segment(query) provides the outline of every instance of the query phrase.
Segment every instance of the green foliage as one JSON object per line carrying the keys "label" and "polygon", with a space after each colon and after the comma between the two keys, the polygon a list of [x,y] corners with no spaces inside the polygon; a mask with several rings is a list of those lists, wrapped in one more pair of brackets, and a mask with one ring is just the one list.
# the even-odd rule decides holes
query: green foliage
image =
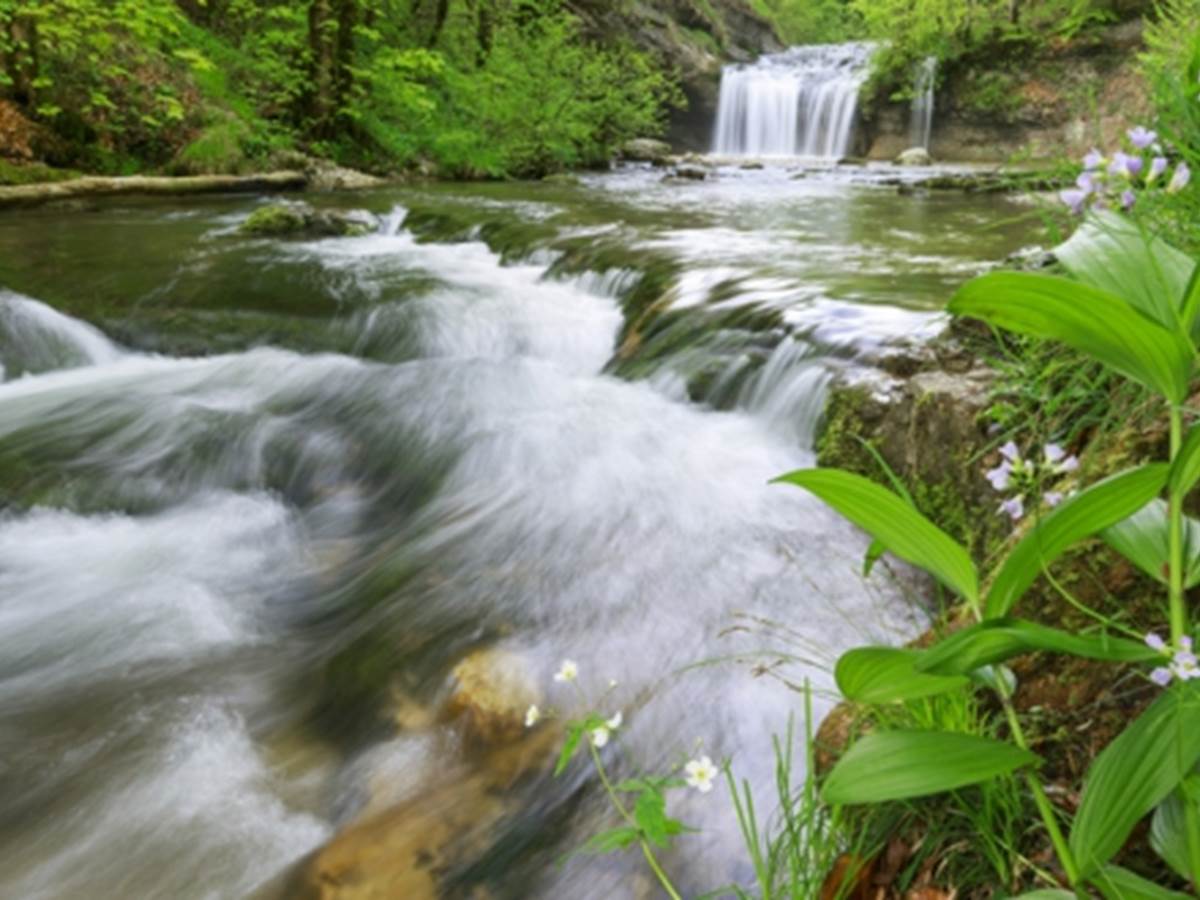
{"label": "green foliage", "polygon": [[966,734],[894,730],[878,732],[863,737],[843,756],[825,781],[822,792],[829,804],[861,804],[927,796],[986,781],[1036,762],[1036,755],[1011,744]]}
{"label": "green foliage", "polygon": [[835,678],[839,689],[848,700],[860,703],[882,704],[912,700],[965,687],[968,679],[961,677],[929,674],[918,670],[916,666],[922,655],[916,651],[885,647],[860,647],[843,654],[836,663]]}
{"label": "green foliage", "polygon": [[647,56],[622,43],[588,41],[563,0],[446,0],[444,20],[428,20],[430,4],[409,0],[234,0],[218,4],[189,4],[191,20],[170,0],[37,0],[0,0],[0,91],[61,135],[89,167],[117,168],[123,159],[158,165],[175,155],[175,169],[197,172],[238,171],[296,143],[353,164],[391,170],[430,161],[451,175],[477,177],[530,176],[608,161],[617,145],[632,137],[659,133],[667,107],[682,101],[675,79]]}
{"label": "green foliage", "polygon": [[812,469],[793,472],[780,477],[775,481],[793,484],[808,490],[833,507],[844,516],[868,532],[894,554],[927,570],[945,585],[973,603],[978,601],[978,575],[968,553],[951,538],[924,517],[906,500],[860,476],[835,470]]}
{"label": "green foliage", "polygon": [[986,598],[985,613],[988,619],[1007,615],[1042,571],[1072,545],[1134,514],[1154,498],[1167,483],[1169,467],[1160,463],[1146,465],[1118,474],[1091,486],[1065,502],[1041,521],[1009,552],[995,576]]}
{"label": "green foliage", "polygon": [[[826,802],[878,804],[949,791],[1036,764],[1012,698],[1013,677],[991,667],[1034,650],[1118,663],[1159,663],[1149,680],[1171,686],[1098,755],[1086,775],[1079,809],[1067,838],[1039,780],[1030,768],[1024,777],[1067,879],[1077,892],[1090,885],[1107,897],[1158,899],[1181,896],[1112,863],[1138,823],[1155,809],[1155,847],[1178,869],[1200,882],[1200,808],[1193,802],[1191,773],[1200,759],[1200,685],[1194,678],[1193,627],[1183,590],[1194,574],[1192,522],[1183,515],[1183,499],[1200,473],[1200,437],[1183,438],[1183,405],[1194,373],[1193,308],[1196,262],[1138,227],[1107,216],[1095,219],[1064,251],[1064,263],[1074,278],[997,273],[978,278],[957,293],[951,310],[1044,340],[1057,340],[1157,392],[1169,408],[1170,460],[1132,468],[1081,490],[1035,524],[1000,560],[983,608],[971,603],[977,622],[922,651],[862,647],[844,654],[838,665],[839,685],[851,699],[873,703],[884,727],[855,742],[832,770],[823,788]],[[1101,531],[1113,546],[1167,585],[1165,605],[1171,628],[1169,643],[1151,634],[1142,642],[1109,635],[1105,617],[1083,608],[1107,627],[1098,634],[1076,633],[1006,616],[1050,563],[1076,543]],[[866,492],[850,474],[818,471],[784,477],[827,501],[889,549],[953,587],[956,580],[946,563],[966,552],[889,491]],[[886,727],[886,712],[897,699],[922,696],[918,674],[972,676],[992,689],[1004,711],[1011,743],[961,733],[941,722],[925,731]],[[1025,463],[1015,444],[1001,449],[1006,462],[988,475],[1000,490]],[[962,684],[947,694],[928,690],[926,702],[942,700],[970,690]],[[1049,464],[1065,459],[1065,450],[1044,447]],[[1167,502],[1155,499],[1166,489]]]}
{"label": "green foliage", "polygon": [[1073,634],[1028,621],[1011,618],[985,620],[949,636],[914,661],[916,670],[944,675],[967,674],[986,666],[991,666],[1033,651],[1052,651],[1085,658],[1116,662],[1149,661],[1157,658],[1158,654],[1143,643],[1105,634],[1093,635]]}
{"label": "green foliage", "polygon": [[834,43],[853,39],[861,33],[862,25],[857,14],[845,0],[751,0],[755,11],[772,22],[779,36],[789,45],[818,43]]}

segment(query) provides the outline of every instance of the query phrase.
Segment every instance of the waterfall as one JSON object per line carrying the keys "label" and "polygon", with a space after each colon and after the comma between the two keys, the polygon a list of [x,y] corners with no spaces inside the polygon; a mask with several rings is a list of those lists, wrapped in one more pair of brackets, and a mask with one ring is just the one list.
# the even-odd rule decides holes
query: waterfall
{"label": "waterfall", "polygon": [[934,92],[937,68],[937,57],[927,57],[918,65],[914,81],[914,92],[911,109],[910,132],[910,146],[929,149],[931,138],[934,108]]}
{"label": "waterfall", "polygon": [[874,46],[868,42],[796,47],[779,54],[769,55],[752,64],[728,66],[723,72],[713,150],[716,154],[732,156],[796,156],[836,159],[850,154],[860,88],[868,72],[868,65]]}

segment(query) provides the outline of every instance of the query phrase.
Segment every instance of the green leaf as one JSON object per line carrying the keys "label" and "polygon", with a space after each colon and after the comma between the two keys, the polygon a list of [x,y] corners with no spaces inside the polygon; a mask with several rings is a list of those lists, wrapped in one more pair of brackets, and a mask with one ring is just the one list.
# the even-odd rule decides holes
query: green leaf
{"label": "green leaf", "polygon": [[561,775],[564,771],[577,750],[580,744],[584,731],[584,723],[573,723],[568,726],[566,736],[554,772],[555,776]]}
{"label": "green leaf", "polygon": [[879,559],[885,554],[887,549],[883,542],[878,539],[874,539],[865,554],[862,572],[864,578],[868,577]]}
{"label": "green leaf", "polygon": [[944,584],[974,604],[978,603],[978,575],[966,550],[897,495],[858,475],[833,469],[817,469],[797,470],[774,480],[794,484],[810,491],[883,544],[893,554],[926,570]]}
{"label": "green leaf", "polygon": [[[1168,504],[1157,498],[1135,514],[1103,531],[1100,535],[1108,544],[1149,575],[1164,585],[1168,583],[1169,547]],[[1200,521],[1184,515],[1184,582],[1187,589],[1200,583]]]}
{"label": "green leaf", "polygon": [[926,731],[885,731],[867,735],[853,745],[830,772],[822,789],[822,796],[828,804],[865,804],[907,799],[945,792],[987,780],[1037,762],[1036,755],[1010,744],[966,734]]}
{"label": "green leaf", "polygon": [[1187,799],[1182,785],[1169,794],[1156,809],[1152,818],[1150,840],[1152,848],[1172,869],[1185,878],[1190,878],[1189,869],[1189,855],[1186,825],[1186,807]]}
{"label": "green leaf", "polygon": [[1170,480],[1170,486],[1172,490],[1182,495],[1188,494],[1200,479],[1200,426],[1195,426],[1188,433],[1184,440],[1173,465]]}
{"label": "green leaf", "polygon": [[633,814],[639,828],[646,839],[657,846],[665,848],[669,843],[669,837],[678,830],[673,831],[671,822],[666,815],[664,794],[654,788],[641,792],[635,803]]}
{"label": "green leaf", "polygon": [[1077,900],[1077,895],[1070,891],[1058,889],[1042,889],[1020,895],[1012,900]]}
{"label": "green leaf", "polygon": [[1180,334],[1167,329],[1137,311],[1128,302],[1112,294],[1066,278],[1028,273],[995,272],[973,280],[960,288],[948,306],[952,314],[979,318],[1005,329],[1065,343],[1158,392],[1176,404],[1186,397],[1195,352],[1190,342]]}
{"label": "green leaf", "polygon": [[1038,523],[1017,545],[1006,558],[987,595],[985,614],[989,618],[1007,615],[1025,591],[1036,579],[1042,570],[1073,544],[1126,518],[1143,507],[1161,491],[1167,480],[1169,469],[1166,463],[1155,463],[1128,470],[1096,483],[1063,503]]}
{"label": "green leaf", "polygon": [[1115,865],[1107,865],[1090,882],[1098,888],[1106,900],[1189,900],[1189,895],[1170,890],[1147,880],[1128,870]]}
{"label": "green leaf", "polygon": [[1177,331],[1181,327],[1185,297],[1196,265],[1190,257],[1158,238],[1143,235],[1136,223],[1125,217],[1106,211],[1090,215],[1069,240],[1054,250],[1055,256],[1075,279],[1123,299],[1139,311],[1170,330]]}
{"label": "green leaf", "polygon": [[965,687],[969,681],[966,677],[925,674],[916,670],[915,664],[922,654],[918,651],[886,647],[863,647],[850,650],[840,657],[835,668],[835,677],[839,689],[847,699],[855,702],[877,704],[917,699]]}
{"label": "green leaf", "polygon": [[627,826],[615,828],[598,834],[589,839],[582,848],[583,852],[599,853],[603,854],[626,849],[638,841],[639,833],[636,829]]}
{"label": "green leaf", "polygon": [[982,667],[1005,661],[1015,656],[1034,651],[1053,651],[1091,659],[1121,662],[1153,660],[1162,656],[1141,642],[1102,634],[1092,635],[1073,634],[1021,619],[1005,617],[987,620],[951,635],[924,652],[915,662],[916,671],[943,675],[966,674]]}
{"label": "green leaf", "polygon": [[1194,341],[1200,340],[1197,331],[1200,326],[1200,263],[1195,268],[1185,293],[1181,319],[1192,337]]}
{"label": "green leaf", "polygon": [[1200,687],[1193,682],[1177,682],[1153,703],[1094,760],[1086,777],[1080,804],[1070,836],[1070,846],[1085,878],[1100,870],[1123,845],[1136,824],[1176,788],[1200,758]]}

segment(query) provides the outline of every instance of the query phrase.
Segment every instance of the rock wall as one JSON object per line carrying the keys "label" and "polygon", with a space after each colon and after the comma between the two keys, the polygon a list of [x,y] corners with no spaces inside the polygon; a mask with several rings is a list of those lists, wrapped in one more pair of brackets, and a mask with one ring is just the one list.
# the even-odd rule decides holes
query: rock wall
{"label": "rock wall", "polygon": [[[1150,110],[1148,91],[1137,70],[1137,53],[1143,48],[1141,19],[1114,26],[1086,40],[1049,48],[1035,55],[966,59],[943,73],[937,88],[931,151],[936,159],[952,161],[1003,161],[1018,155],[1041,159],[1082,155],[1092,147],[1113,147],[1126,129],[1143,120]],[[860,137],[863,151],[872,159],[891,159],[909,145],[909,104],[878,98],[864,107]]]}

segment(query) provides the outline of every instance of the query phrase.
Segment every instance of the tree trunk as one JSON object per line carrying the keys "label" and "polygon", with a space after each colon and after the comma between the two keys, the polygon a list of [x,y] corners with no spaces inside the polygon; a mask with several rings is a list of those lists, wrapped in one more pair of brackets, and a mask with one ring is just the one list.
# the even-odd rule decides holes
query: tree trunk
{"label": "tree trunk", "polygon": [[308,176],[301,172],[284,171],[250,176],[224,176],[164,177],[142,176],[118,177],[86,177],[60,182],[0,187],[0,208],[36,205],[56,200],[89,197],[141,194],[150,195],[180,195],[206,193],[250,192],[300,190],[308,185]]}

